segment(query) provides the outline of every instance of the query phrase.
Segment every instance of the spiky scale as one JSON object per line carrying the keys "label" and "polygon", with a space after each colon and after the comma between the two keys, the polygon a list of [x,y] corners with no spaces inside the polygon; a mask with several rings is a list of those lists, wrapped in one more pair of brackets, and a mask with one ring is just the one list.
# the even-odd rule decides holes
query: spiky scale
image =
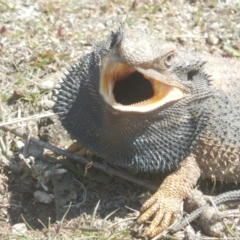
{"label": "spiky scale", "polygon": [[[201,172],[204,177],[217,179],[221,181],[240,182],[240,166],[239,162],[240,142],[240,136],[238,131],[240,127],[240,114],[239,110],[240,102],[239,92],[240,86],[240,61],[225,59],[204,54],[188,52],[178,52],[177,56],[170,68],[161,73],[162,79],[166,83],[182,88],[187,94],[183,99],[166,105],[153,111],[144,114],[119,112],[106,104],[99,92],[99,80],[102,66],[101,61],[103,57],[116,55],[119,49],[119,45],[125,30],[121,28],[117,33],[113,33],[109,39],[96,45],[93,52],[80,59],[79,63],[71,68],[65,77],[58,92],[55,110],[59,114],[65,128],[79,141],[89,149],[106,160],[120,166],[133,168],[139,171],[158,172],[177,169],[165,179],[152,201],[153,206],[161,206],[157,218],[165,214],[174,218],[178,207],[173,208],[170,202],[180,202],[194,186]],[[147,208],[148,216],[153,215],[155,210],[150,204]],[[162,222],[168,224],[173,220],[164,218]],[[155,233],[162,228],[161,223],[158,229],[154,224]],[[235,154],[227,154],[231,145],[230,151],[234,150]],[[234,167],[229,169],[229,165]]]}

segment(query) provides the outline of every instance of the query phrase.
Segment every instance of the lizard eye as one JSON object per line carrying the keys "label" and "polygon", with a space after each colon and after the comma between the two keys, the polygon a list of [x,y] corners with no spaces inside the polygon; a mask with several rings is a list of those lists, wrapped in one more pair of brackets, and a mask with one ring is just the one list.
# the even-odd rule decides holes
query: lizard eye
{"label": "lizard eye", "polygon": [[175,57],[175,52],[170,52],[165,58],[164,64],[166,68],[168,68],[172,65],[174,57]]}

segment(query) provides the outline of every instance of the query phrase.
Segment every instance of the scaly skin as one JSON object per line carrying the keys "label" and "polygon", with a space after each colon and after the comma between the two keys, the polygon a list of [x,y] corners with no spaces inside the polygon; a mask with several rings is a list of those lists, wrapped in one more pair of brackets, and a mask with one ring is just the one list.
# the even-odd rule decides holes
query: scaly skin
{"label": "scaly skin", "polygon": [[[180,211],[181,203],[195,185],[200,176],[230,182],[240,182],[240,163],[239,159],[240,145],[240,62],[206,54],[178,51],[171,45],[152,40],[146,34],[121,27],[117,33],[113,33],[109,39],[96,45],[94,51],[80,59],[78,65],[72,67],[60,85],[54,110],[59,114],[63,125],[84,147],[112,164],[145,172],[157,172],[172,171],[158,190],[142,207],[139,222],[144,222],[153,217],[151,224],[146,228],[145,235],[152,237],[163,231],[173,222]],[[121,90],[115,90],[111,88],[126,79],[135,83],[139,88],[140,92],[123,88],[129,98],[133,95],[145,94],[148,90],[146,79],[154,86],[152,98],[162,104],[153,106],[147,102],[140,106],[129,103],[114,102],[113,96],[117,91],[122,94]],[[143,88],[134,82],[140,80],[145,83]]]}
{"label": "scaly skin", "polygon": [[157,191],[150,199],[145,202],[141,209],[141,215],[138,220],[140,224],[141,223],[145,222],[153,215],[155,215],[153,220],[148,228],[147,227],[144,234],[147,236],[153,237],[165,230],[176,218],[180,212],[180,208],[182,201],[188,194],[195,185],[197,181],[200,176],[200,169],[193,156],[189,156],[182,162],[176,171],[175,171],[166,178]]}
{"label": "scaly skin", "polygon": [[[221,181],[227,182],[240,183],[240,163],[239,159],[240,147],[240,97],[239,93],[240,87],[240,62],[233,59],[225,59],[221,57],[217,57],[206,54],[198,54],[206,63],[203,70],[210,75],[211,83],[211,87],[214,92],[214,96],[208,99],[207,103],[211,113],[206,129],[201,133],[202,137],[199,143],[193,151],[192,156],[192,167],[188,168],[183,164],[187,161],[188,157],[180,165],[178,169],[182,174],[177,175],[176,172],[168,176],[158,190],[143,206],[141,210],[142,214],[139,219],[139,223],[147,221],[155,213],[153,221],[146,230],[145,234],[150,237],[153,237],[167,228],[175,219],[176,213],[179,209],[180,203],[187,195],[195,185],[199,177],[198,171],[205,178],[215,179]],[[171,199],[175,197],[175,202],[178,202],[178,208],[170,201],[165,199]],[[172,182],[166,186],[166,182],[173,178],[174,174],[176,176]],[[166,198],[166,191],[170,196]],[[156,205],[159,204],[158,211]],[[177,55],[181,55],[180,51]]]}
{"label": "scaly skin", "polygon": [[206,129],[204,132],[202,139],[194,151],[198,163],[202,171],[202,177],[215,179],[214,178],[220,181],[240,183],[240,159],[239,161],[240,153],[240,97],[239,93],[240,89],[240,60],[217,57],[202,53],[201,58],[207,62],[204,67],[205,72],[210,75],[211,87],[215,92],[214,96],[208,99],[208,105],[211,110],[211,115]]}

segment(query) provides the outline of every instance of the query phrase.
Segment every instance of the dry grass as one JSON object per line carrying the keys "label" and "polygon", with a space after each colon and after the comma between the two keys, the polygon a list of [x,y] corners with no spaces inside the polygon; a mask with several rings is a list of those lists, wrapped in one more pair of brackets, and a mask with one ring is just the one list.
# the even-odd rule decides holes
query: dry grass
{"label": "dry grass", "polygon": [[[240,1],[218,1],[214,0],[190,1],[126,0],[105,1],[83,0],[0,0],[0,124],[5,124],[14,120],[18,122],[19,127],[26,128],[26,123],[20,120],[33,115],[45,114],[53,105],[51,89],[60,78],[62,72],[84,54],[91,51],[93,44],[109,35],[112,30],[116,30],[121,21],[130,26],[144,29],[162,41],[171,41],[180,47],[185,47],[191,50],[214,52],[227,56],[240,56]],[[5,239],[131,239],[131,224],[136,216],[132,211],[126,210],[125,206],[139,209],[141,195],[144,191],[128,184],[110,180],[108,176],[97,174],[98,178],[103,184],[96,183],[95,179],[96,173],[90,174],[88,181],[79,173],[80,167],[76,170],[76,166],[63,166],[69,169],[74,170],[86,187],[88,195],[88,201],[82,209],[75,209],[82,216],[73,220],[69,218],[58,224],[48,223],[48,212],[54,218],[54,205],[35,204],[32,194],[37,187],[38,182],[30,176],[23,179],[16,173],[10,171],[2,166],[0,176],[0,236]],[[9,155],[13,155],[17,151],[16,146],[17,139],[9,135],[1,138],[8,148]],[[25,233],[19,235],[11,232],[11,225],[25,221],[29,226],[29,230]],[[35,224],[36,220],[30,213],[39,217],[44,210],[43,224]],[[93,209],[101,198],[100,210]],[[121,209],[116,213],[114,212],[120,205]],[[89,231],[84,231],[83,226],[87,227]],[[29,212],[24,208],[30,208]],[[110,201],[112,205],[108,206]],[[24,220],[21,216],[25,216]]]}

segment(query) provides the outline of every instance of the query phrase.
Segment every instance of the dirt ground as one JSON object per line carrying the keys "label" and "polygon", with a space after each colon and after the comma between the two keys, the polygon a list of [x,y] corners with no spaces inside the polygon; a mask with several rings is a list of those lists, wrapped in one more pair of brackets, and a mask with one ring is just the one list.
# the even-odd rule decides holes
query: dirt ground
{"label": "dirt ground", "polygon": [[[129,27],[143,29],[160,40],[173,42],[179,48],[219,54],[226,57],[240,57],[240,0],[212,0],[192,1],[182,0],[178,1],[136,0],[95,1],[79,0],[15,0],[0,0],[0,126],[5,125],[18,128],[23,133],[30,132],[32,136],[48,142],[62,148],[66,148],[73,142],[54,117],[42,117],[50,114],[53,105],[52,90],[61,77],[63,71],[75,62],[84,54],[91,51],[94,43],[105,38],[123,22]],[[27,139],[23,139],[14,135],[0,130],[0,239],[141,239],[140,230],[135,228],[134,221],[143,202],[149,195],[149,191],[142,187],[91,168],[87,172],[85,167],[57,156],[47,150],[28,143]],[[228,189],[239,189],[240,185],[227,185],[200,180],[199,185],[201,190],[210,195],[212,188],[216,194]],[[239,216],[228,221],[222,238],[240,239],[240,229],[234,226],[240,224]],[[194,224],[194,238],[210,239]],[[161,180],[157,176],[143,176],[158,185]],[[188,239],[184,234],[175,235],[175,239]],[[39,116],[30,119],[34,115]]]}

